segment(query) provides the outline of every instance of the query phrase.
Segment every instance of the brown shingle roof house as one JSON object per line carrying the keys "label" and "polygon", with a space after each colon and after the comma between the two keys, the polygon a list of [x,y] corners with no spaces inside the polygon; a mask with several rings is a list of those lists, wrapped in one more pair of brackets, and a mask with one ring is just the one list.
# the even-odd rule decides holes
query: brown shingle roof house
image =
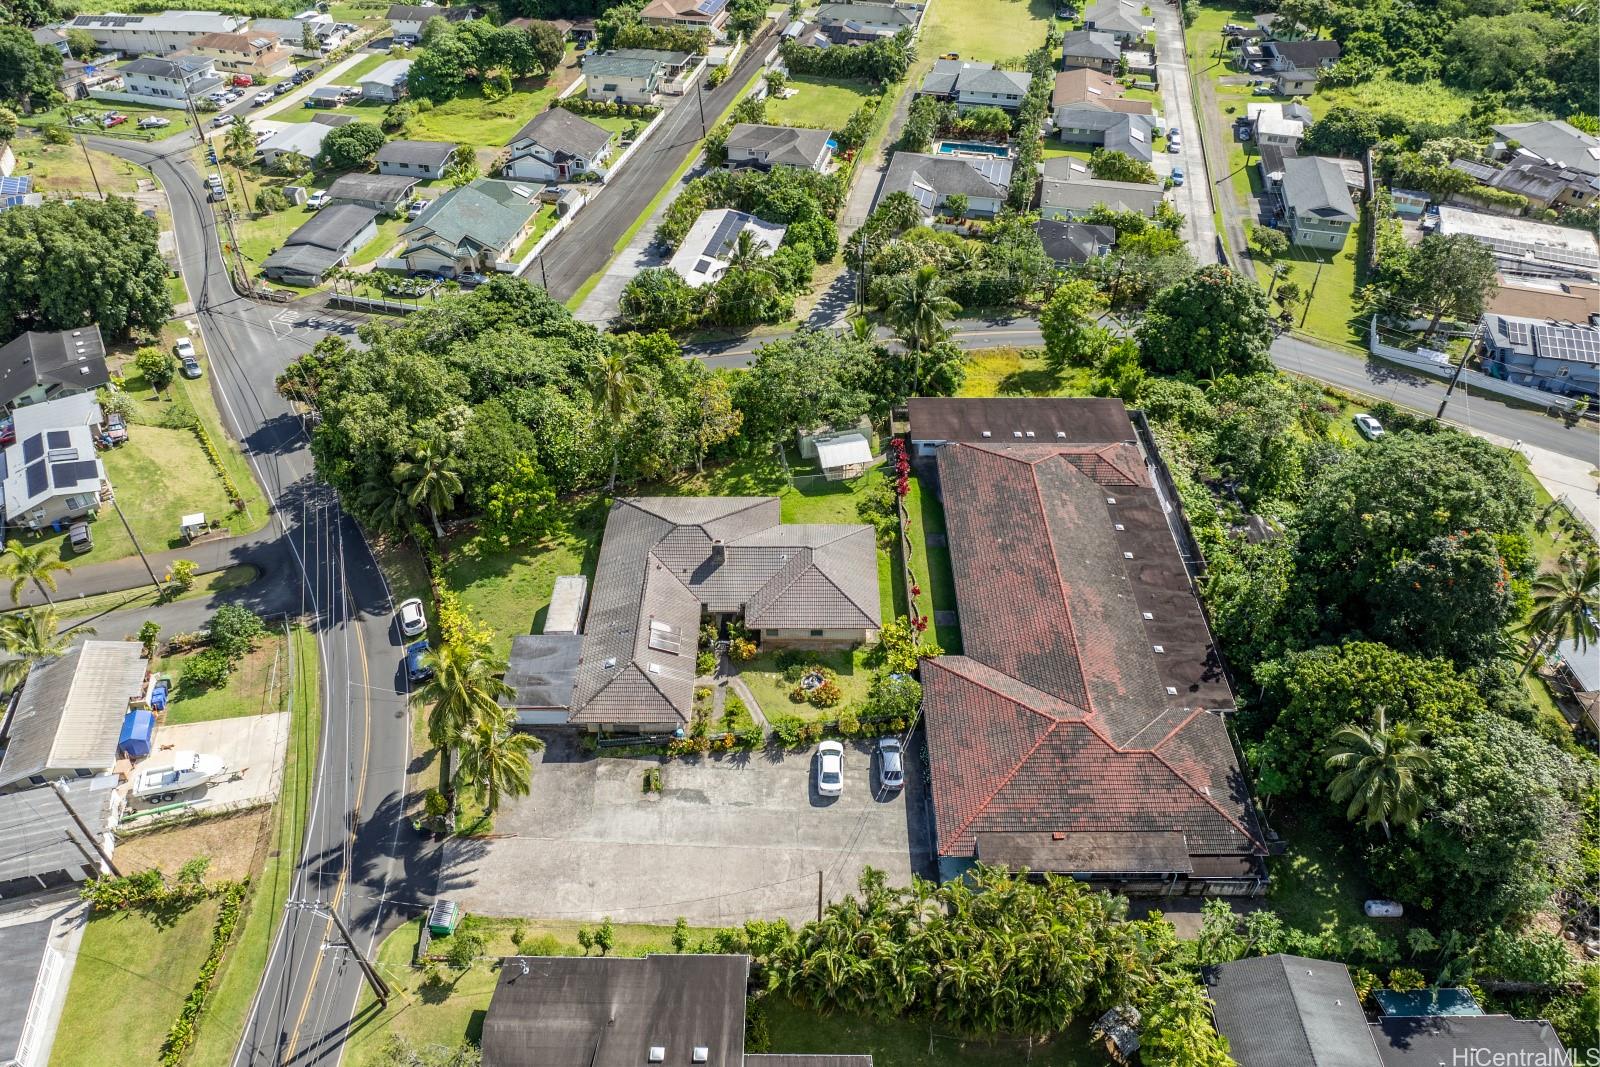
{"label": "brown shingle roof house", "polygon": [[974,860],[1090,878],[1128,892],[1183,892],[1182,883],[1205,882],[1242,894],[1263,891],[1265,845],[1246,783],[1220,712],[1234,708],[1233,695],[1168,521],[1167,508],[1130,419],[1119,401],[1066,399],[910,401],[911,440],[920,463],[934,462],[945,511],[963,653],[922,661],[922,678],[937,852],[943,877],[953,876]]}
{"label": "brown shingle roof house", "polygon": [[[566,677],[552,677],[551,669],[538,670],[537,694],[572,692],[566,708],[550,708],[546,697],[528,701],[521,692],[506,701],[523,725],[568,724],[603,730],[670,731],[690,721],[701,615],[739,619],[767,645],[845,648],[875,639],[881,622],[876,549],[872,527],[860,524],[784,524],[776,497],[619,498],[612,504],[598,560],[577,664]],[[562,634],[517,637],[512,654],[513,672],[523,663],[558,661]]]}

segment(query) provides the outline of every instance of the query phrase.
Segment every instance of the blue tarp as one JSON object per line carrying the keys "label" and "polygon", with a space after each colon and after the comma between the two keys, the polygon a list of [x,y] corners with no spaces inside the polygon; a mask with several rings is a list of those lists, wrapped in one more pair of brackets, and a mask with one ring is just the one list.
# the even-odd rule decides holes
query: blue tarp
{"label": "blue tarp", "polygon": [[155,721],[152,711],[141,709],[135,709],[129,711],[124,721],[119,739],[119,752],[133,760],[149,756]]}

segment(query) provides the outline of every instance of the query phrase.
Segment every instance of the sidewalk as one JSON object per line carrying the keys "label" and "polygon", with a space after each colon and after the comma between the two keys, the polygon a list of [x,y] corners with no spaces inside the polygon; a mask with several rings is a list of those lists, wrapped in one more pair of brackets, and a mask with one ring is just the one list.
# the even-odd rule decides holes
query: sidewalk
{"label": "sidewalk", "polygon": [[1592,530],[1600,530],[1600,480],[1595,476],[1600,457],[1594,462],[1579,460],[1542,448],[1476,431],[1477,435],[1501,446],[1515,449],[1528,460],[1531,471],[1551,496],[1559,499],[1564,496],[1587,522]]}

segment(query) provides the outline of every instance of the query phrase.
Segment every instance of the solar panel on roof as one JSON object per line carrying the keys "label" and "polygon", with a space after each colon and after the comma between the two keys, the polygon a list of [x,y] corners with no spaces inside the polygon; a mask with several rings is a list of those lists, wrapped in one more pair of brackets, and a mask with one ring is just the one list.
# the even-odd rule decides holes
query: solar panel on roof
{"label": "solar panel on roof", "polygon": [[50,466],[51,483],[58,489],[74,485],[95,478],[98,473],[98,466],[94,460],[55,463]]}
{"label": "solar panel on roof", "polygon": [[1513,345],[1525,345],[1529,339],[1529,324],[1521,322],[1506,322],[1504,325],[1507,338]]}
{"label": "solar panel on roof", "polygon": [[23,441],[23,457],[24,463],[31,463],[41,458],[44,453],[44,446],[42,434],[34,434]]}
{"label": "solar panel on roof", "polygon": [[695,9],[698,13],[709,16],[713,15],[720,11],[726,6],[727,0],[702,0]]}
{"label": "solar panel on roof", "polygon": [[71,436],[69,432],[64,430],[51,430],[46,433],[47,446],[51,449],[71,448]]}
{"label": "solar panel on roof", "polygon": [[745,225],[743,217],[735,214],[728,214],[720,221],[707,246],[706,253],[719,258],[735,244],[739,233],[743,231]]}
{"label": "solar panel on roof", "polygon": [[1581,328],[1538,325],[1533,327],[1533,337],[1537,354],[1543,357],[1594,363],[1600,361],[1600,332]]}
{"label": "solar panel on roof", "polygon": [[0,196],[17,195],[25,194],[31,191],[32,185],[30,176],[14,176],[6,177],[0,176]]}
{"label": "solar panel on roof", "polygon": [[48,485],[48,479],[45,462],[41,461],[28,466],[25,470],[25,479],[26,489],[29,497],[35,497],[43,493]]}

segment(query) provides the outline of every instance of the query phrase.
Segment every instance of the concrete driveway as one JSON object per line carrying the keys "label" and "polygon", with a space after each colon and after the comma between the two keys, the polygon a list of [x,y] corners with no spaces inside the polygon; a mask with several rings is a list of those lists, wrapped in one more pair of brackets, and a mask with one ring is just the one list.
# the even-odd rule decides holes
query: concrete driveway
{"label": "concrete driveway", "polygon": [[[847,744],[844,795],[819,799],[812,784],[814,749],[770,758],[766,753],[661,763],[654,759],[583,757],[567,739],[555,739],[534,771],[532,794],[501,809],[490,839],[454,839],[446,847],[439,892],[471,912],[503,916],[669,923],[683,915],[693,925],[729,925],[753,918],[814,919],[818,906],[819,876],[826,901],[853,893],[861,869],[870,866],[886,871],[890,884],[905,884],[913,872],[927,873],[929,837],[920,758],[908,760],[905,791],[877,798],[871,786],[871,745]],[[647,769],[661,766],[663,793],[646,795],[641,788]]]}

